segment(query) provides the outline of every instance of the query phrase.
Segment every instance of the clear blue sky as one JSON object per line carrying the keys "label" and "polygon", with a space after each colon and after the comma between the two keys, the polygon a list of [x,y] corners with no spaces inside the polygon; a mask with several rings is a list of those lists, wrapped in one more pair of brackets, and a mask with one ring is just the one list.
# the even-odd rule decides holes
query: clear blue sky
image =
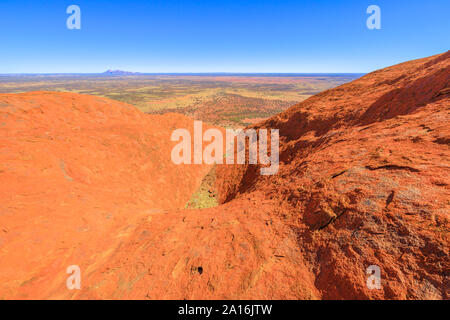
{"label": "clear blue sky", "polygon": [[[55,73],[102,72],[109,68],[143,72],[323,72],[367,72],[404,61],[440,53],[450,49],[450,0],[377,0],[365,1],[327,0],[271,0],[213,1],[198,0],[96,1],[92,0],[50,1],[22,0],[18,1],[0,0],[0,73]],[[373,3],[381,7],[382,30],[368,30],[366,26],[366,8]],[[76,3],[81,9],[81,30],[67,30],[66,25],[66,7]]]}

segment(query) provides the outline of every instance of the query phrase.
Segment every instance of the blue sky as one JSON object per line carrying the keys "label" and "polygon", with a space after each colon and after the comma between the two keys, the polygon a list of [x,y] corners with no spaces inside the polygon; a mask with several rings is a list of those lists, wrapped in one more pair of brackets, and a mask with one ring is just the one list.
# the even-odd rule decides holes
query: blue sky
{"label": "blue sky", "polygon": [[[450,1],[446,0],[330,1],[323,0],[305,1],[299,0],[193,1],[189,0],[105,1],[82,0],[60,1],[17,1],[1,0],[0,7],[0,73],[67,73],[102,72],[109,68],[143,72],[283,72],[292,73],[325,72],[367,72],[408,60],[428,56],[449,50],[450,38]],[[66,28],[66,7],[76,3],[81,9],[81,30],[70,30]],[[371,3],[381,7],[381,30],[369,30],[366,26],[367,15],[366,10]]]}

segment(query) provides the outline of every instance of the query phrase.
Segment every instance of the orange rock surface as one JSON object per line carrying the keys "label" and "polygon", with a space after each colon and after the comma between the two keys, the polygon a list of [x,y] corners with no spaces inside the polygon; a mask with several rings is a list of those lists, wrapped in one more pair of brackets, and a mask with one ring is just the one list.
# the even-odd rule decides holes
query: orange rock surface
{"label": "orange rock surface", "polygon": [[[175,166],[170,162],[170,134],[174,128],[192,128],[193,120],[179,115],[153,116],[142,114],[133,107],[109,100],[75,94],[42,92],[0,95],[0,206],[0,298],[111,299],[448,299],[450,179],[450,52],[435,56],[408,62],[371,73],[355,81],[321,93],[255,126],[280,130],[280,170],[275,176],[260,176],[258,165],[221,165],[216,167],[216,186],[221,204],[214,208],[199,210],[181,210],[211,167],[195,165]],[[68,290],[66,268],[70,265],[81,266],[82,290]],[[369,290],[366,270],[372,264],[381,268],[381,289]]]}
{"label": "orange rock surface", "polygon": [[182,208],[201,183],[202,178],[209,170],[208,166],[172,164],[170,157],[172,146],[170,135],[173,130],[179,128],[193,129],[192,120],[182,115],[170,114],[161,116],[144,114],[132,106],[107,99],[69,93],[33,92],[24,94],[0,94],[0,298],[34,298],[59,297],[55,291],[67,278],[65,271],[68,265],[78,265],[86,272],[119,243],[134,229],[139,218],[160,212],[165,209]]}

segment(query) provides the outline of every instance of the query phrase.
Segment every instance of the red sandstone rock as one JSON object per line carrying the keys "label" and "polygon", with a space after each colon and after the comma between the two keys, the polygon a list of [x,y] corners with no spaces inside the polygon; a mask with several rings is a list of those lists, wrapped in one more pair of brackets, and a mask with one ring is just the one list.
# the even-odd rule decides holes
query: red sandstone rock
{"label": "red sandstone rock", "polygon": [[[371,73],[356,81],[319,94],[256,126],[260,128],[280,128],[280,169],[278,175],[267,177],[258,176],[256,166],[222,166],[217,169],[221,201],[233,203],[232,199],[259,198],[270,199],[279,207],[283,207],[297,236],[297,247],[301,250],[306,269],[312,271],[315,286],[323,299],[448,299],[448,277],[449,270],[450,154],[449,146],[450,128],[450,52],[440,55],[401,64]],[[382,290],[368,290],[365,283],[367,277],[365,270],[370,265],[377,265],[381,267]]]}
{"label": "red sandstone rock", "polygon": [[[261,176],[257,165],[221,165],[216,168],[216,185],[222,205],[215,208],[200,210],[180,210],[209,168],[205,166],[176,167],[170,163],[170,130],[182,124],[190,128],[193,122],[175,114],[158,117],[144,115],[132,107],[108,100],[71,94],[35,93],[16,95],[0,95],[1,178],[0,249],[0,298],[125,299],[448,299],[450,179],[450,51],[440,55],[408,62],[371,73],[353,82],[321,93],[253,127],[280,129],[280,170],[275,176]],[[67,290],[65,268],[72,264],[80,265],[82,274],[82,290]],[[381,267],[382,286],[381,290],[368,290],[366,269],[370,264]]]}
{"label": "red sandstone rock", "polygon": [[23,94],[0,94],[0,298],[35,298],[58,297],[54,290],[65,283],[67,265],[79,265],[86,272],[119,243],[136,227],[136,222],[141,218],[164,210],[183,207],[200,184],[202,178],[209,170],[208,166],[191,165],[175,166],[170,159],[171,150],[170,133],[177,128],[193,128],[192,120],[182,115],[170,114],[161,116],[144,114],[132,106],[106,99],[69,93],[34,92]]}

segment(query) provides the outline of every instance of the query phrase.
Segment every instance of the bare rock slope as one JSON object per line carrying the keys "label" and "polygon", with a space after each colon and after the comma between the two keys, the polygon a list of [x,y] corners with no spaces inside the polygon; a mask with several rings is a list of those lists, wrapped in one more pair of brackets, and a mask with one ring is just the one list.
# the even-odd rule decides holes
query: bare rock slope
{"label": "bare rock slope", "polygon": [[202,178],[209,170],[208,166],[190,165],[177,166],[171,162],[170,134],[174,129],[183,128],[192,129],[192,120],[182,115],[170,114],[161,116],[144,114],[132,106],[107,99],[70,93],[42,92],[33,92],[22,94],[0,94],[0,298],[46,298],[59,297],[54,288],[65,287],[66,270],[69,265],[79,265],[84,274],[131,232],[140,218],[167,209],[182,208],[200,184]]}
{"label": "bare rock slope", "polygon": [[[106,100],[72,94],[38,93],[0,96],[1,126],[1,147],[0,280],[0,298],[40,298],[227,299],[448,299],[450,179],[450,52],[435,56],[408,62],[371,73],[355,81],[321,93],[255,126],[280,130],[280,171],[274,176],[260,176],[258,165],[221,165],[216,167],[216,185],[221,205],[200,211],[181,209],[210,167],[206,166],[175,166],[170,161],[169,133],[177,126],[192,127],[190,119],[173,114],[156,118],[141,113],[129,106]],[[72,264],[80,265],[82,272],[82,290],[67,290],[65,267]],[[381,268],[381,290],[368,290],[366,268],[375,264]],[[89,107],[81,103],[89,98]]]}

